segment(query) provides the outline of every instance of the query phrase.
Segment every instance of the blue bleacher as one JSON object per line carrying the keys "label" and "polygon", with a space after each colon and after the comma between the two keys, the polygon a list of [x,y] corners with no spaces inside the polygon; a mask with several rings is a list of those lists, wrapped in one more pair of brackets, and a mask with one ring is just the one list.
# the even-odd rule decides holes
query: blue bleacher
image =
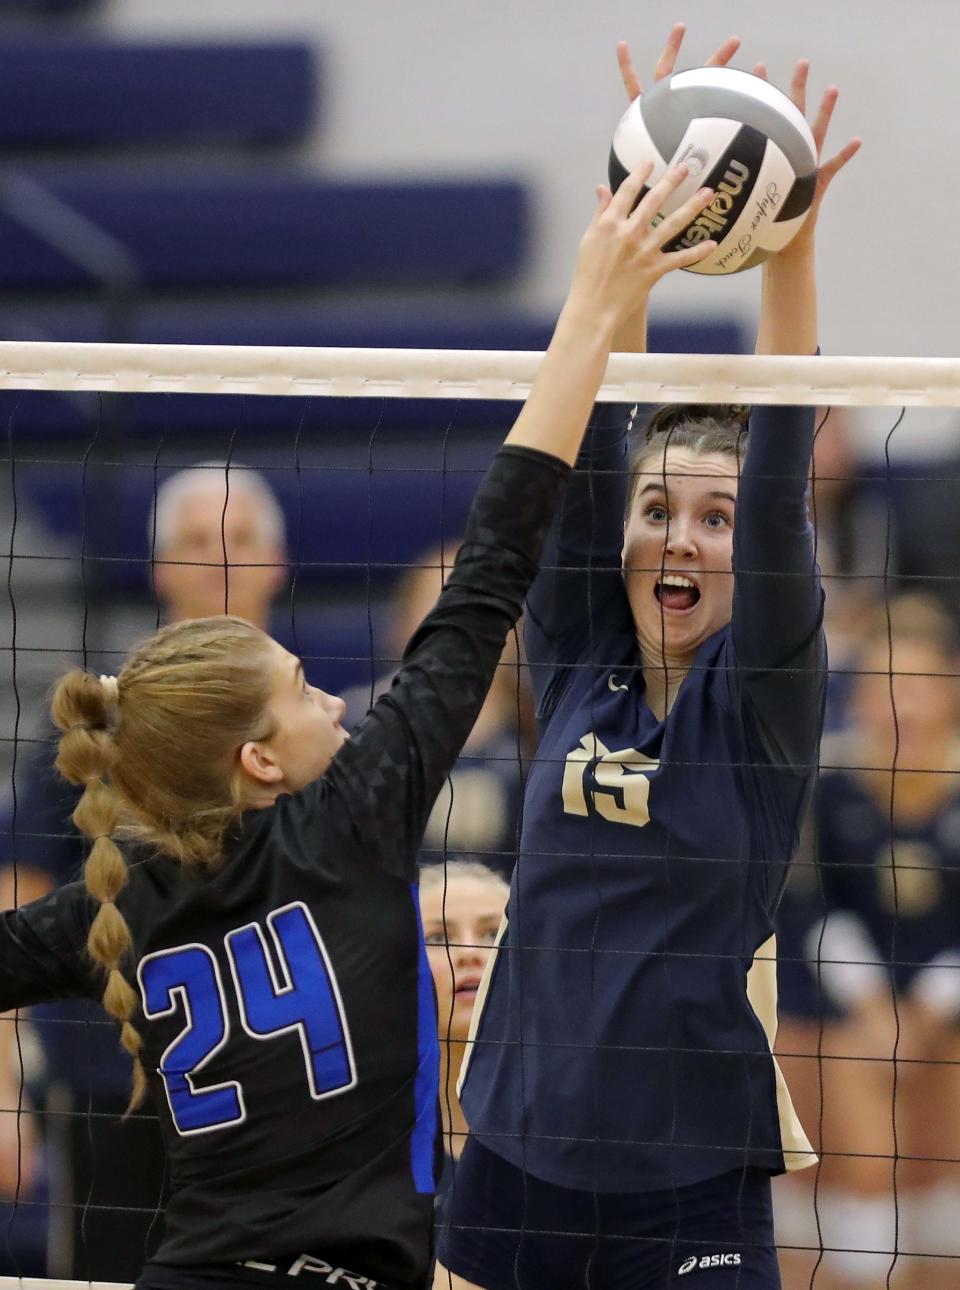
{"label": "blue bleacher", "polygon": [[31,20],[82,15],[101,7],[103,0],[0,0],[0,16],[11,16]]}
{"label": "blue bleacher", "polygon": [[[492,449],[469,438],[454,453],[459,466],[444,470],[444,457],[438,435],[431,444],[396,442],[374,458],[374,470],[368,469],[366,447],[345,455],[333,445],[307,445],[300,471],[295,470],[290,447],[265,466],[262,453],[255,458],[278,497],[287,519],[290,554],[303,584],[361,582],[369,575],[379,584],[394,578],[401,568],[442,535],[452,536],[461,531],[469,503]],[[147,524],[156,483],[172,472],[165,467],[155,473],[151,464],[100,467],[93,465],[18,462],[17,492],[38,506],[50,531],[66,540],[78,563],[83,549],[89,575],[101,586],[117,591],[147,591],[150,553]],[[236,452],[237,459],[247,463],[252,455]]]}
{"label": "blue bleacher", "polygon": [[[527,251],[529,217],[525,186],[512,179],[372,180],[327,180],[294,168],[225,170],[180,164],[149,170],[87,167],[66,177],[59,171],[39,171],[31,176],[67,205],[117,239],[133,257],[144,285],[151,288],[296,287],[461,287],[508,282],[520,269]],[[8,290],[88,289],[94,285],[86,272],[0,213],[0,285]]]}
{"label": "blue bleacher", "polygon": [[316,122],[318,70],[316,51],[300,43],[128,44],[91,39],[35,39],[0,42],[0,147],[98,146],[105,147],[164,144],[282,143],[299,140]]}
{"label": "blue bleacher", "polygon": [[[5,72],[0,88],[0,148],[20,158],[27,149],[71,150],[69,160],[30,158],[27,176],[126,250],[136,268],[142,293],[118,337],[117,313],[103,312],[102,283],[2,210],[24,190],[0,183],[0,336],[11,339],[119,340],[162,343],[541,350],[549,340],[554,318],[521,314],[499,295],[526,266],[531,230],[530,194],[521,179],[502,177],[329,176],[290,161],[290,148],[316,125],[321,62],[314,42],[132,44],[55,31],[48,25],[0,42]],[[146,523],[155,487],[169,472],[190,461],[229,459],[263,468],[287,517],[295,612],[281,601],[274,626],[279,638],[314,662],[313,676],[332,689],[371,680],[370,654],[384,656],[383,594],[400,571],[442,536],[455,541],[482,472],[517,411],[516,404],[443,401],[294,399],[173,395],[126,397],[0,392],[0,418],[14,456],[17,497],[73,555],[77,590],[104,603],[143,603],[150,595],[150,554]],[[651,327],[651,349],[736,353],[744,343],[739,327],[720,319],[705,323],[660,321]],[[0,0],[0,13],[88,9],[90,0],[50,0],[40,7]]]}

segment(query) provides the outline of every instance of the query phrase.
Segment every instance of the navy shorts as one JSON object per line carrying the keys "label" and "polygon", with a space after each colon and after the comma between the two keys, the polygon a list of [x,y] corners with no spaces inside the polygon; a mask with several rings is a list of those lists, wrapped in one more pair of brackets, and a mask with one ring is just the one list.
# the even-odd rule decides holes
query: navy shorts
{"label": "navy shorts", "polygon": [[747,1168],[673,1190],[642,1193],[593,1193],[558,1187],[528,1175],[473,1140],[468,1140],[448,1192],[443,1196],[438,1215],[438,1258],[444,1267],[486,1290],[751,1290],[779,1290],[781,1284],[775,1247],[769,1173]]}

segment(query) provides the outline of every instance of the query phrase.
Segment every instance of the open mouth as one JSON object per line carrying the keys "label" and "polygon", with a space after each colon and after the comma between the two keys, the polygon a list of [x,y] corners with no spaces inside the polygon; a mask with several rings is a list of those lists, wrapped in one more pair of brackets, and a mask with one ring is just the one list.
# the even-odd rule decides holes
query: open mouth
{"label": "open mouth", "polygon": [[658,601],[664,609],[674,612],[684,612],[693,609],[701,598],[700,590],[692,580],[684,575],[666,573],[656,583],[655,594]]}

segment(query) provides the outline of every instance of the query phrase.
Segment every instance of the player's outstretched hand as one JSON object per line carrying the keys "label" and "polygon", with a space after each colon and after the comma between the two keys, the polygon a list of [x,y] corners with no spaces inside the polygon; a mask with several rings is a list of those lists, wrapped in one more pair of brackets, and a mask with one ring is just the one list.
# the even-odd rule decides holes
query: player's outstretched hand
{"label": "player's outstretched hand", "polygon": [[[799,233],[777,257],[794,257],[807,251],[812,244],[821,203],[832,181],[862,147],[862,141],[855,137],[827,160],[823,160],[826,138],[839,95],[839,88],[830,85],[824,92],[817,113],[810,124],[816,145],[819,162],[816,187],[809,213]],[[801,59],[796,62],[788,94],[795,106],[807,117],[807,91],[810,67],[809,60]],[[762,62],[754,67],[754,74],[768,80],[767,68]]]}
{"label": "player's outstretched hand", "polygon": [[696,218],[713,197],[712,189],[701,189],[671,214],[657,221],[658,213],[689,173],[684,165],[671,167],[653,187],[644,191],[653,167],[647,163],[627,177],[614,195],[606,185],[597,187],[598,206],[581,241],[570,298],[617,324],[640,307],[653,285],[668,272],[696,264],[716,248],[712,241],[672,252],[663,248]]}
{"label": "player's outstretched hand", "polygon": [[[684,23],[676,23],[671,30],[654,69],[653,80],[657,81],[670,75],[674,72],[686,30]],[[643,92],[643,85],[634,67],[627,41],[620,41],[617,46],[617,57],[621,76],[628,99],[630,103]],[[733,36],[726,39],[703,66],[710,67],[726,66],[741,46],[740,38]]]}

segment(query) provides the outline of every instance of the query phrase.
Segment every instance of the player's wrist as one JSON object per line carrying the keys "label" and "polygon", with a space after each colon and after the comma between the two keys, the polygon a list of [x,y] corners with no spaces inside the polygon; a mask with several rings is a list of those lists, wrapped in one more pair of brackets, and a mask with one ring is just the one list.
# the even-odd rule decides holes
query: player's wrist
{"label": "player's wrist", "polygon": [[787,246],[765,261],[762,267],[763,275],[766,279],[775,278],[779,272],[787,271],[795,272],[798,267],[813,269],[815,262],[815,240],[813,229],[808,233],[802,229]]}
{"label": "player's wrist", "polygon": [[598,352],[610,352],[616,332],[622,321],[625,311],[612,305],[598,294],[587,289],[581,290],[572,289],[560,314],[555,332],[555,340],[561,343],[570,343],[594,349]]}

